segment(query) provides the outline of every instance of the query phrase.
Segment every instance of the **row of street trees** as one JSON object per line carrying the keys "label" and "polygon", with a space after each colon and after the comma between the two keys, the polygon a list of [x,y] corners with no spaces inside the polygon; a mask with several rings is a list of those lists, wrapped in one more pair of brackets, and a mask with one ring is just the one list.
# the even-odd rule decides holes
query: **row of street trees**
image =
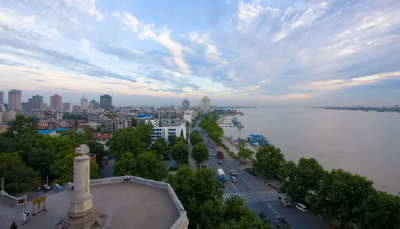
{"label": "row of street trees", "polygon": [[192,158],[196,161],[198,168],[201,169],[203,163],[208,160],[209,153],[208,149],[200,133],[196,130],[192,132],[190,136],[190,143],[192,144],[193,148],[191,154]]}
{"label": "row of street trees", "polygon": [[[31,191],[40,186],[41,181],[45,182],[46,178],[60,185],[64,185],[68,182],[73,182],[73,159],[76,155],[75,148],[82,144],[87,144],[90,148],[90,153],[98,154],[100,158],[106,153],[102,145],[91,140],[96,130],[89,128],[83,133],[78,133],[74,131],[69,131],[63,132],[61,137],[44,136],[36,132],[37,128],[37,121],[32,117],[25,117],[22,115],[17,115],[15,120],[11,122],[6,132],[0,135],[0,177],[4,178],[5,187],[5,191],[12,195],[27,191]],[[91,169],[90,173],[91,179],[99,178],[98,174],[99,166],[95,163],[91,163]]]}
{"label": "row of street trees", "polygon": [[199,125],[202,129],[206,130],[210,139],[211,139],[217,144],[222,144],[221,138],[223,135],[223,129],[217,124],[216,120],[218,119],[216,114],[212,113],[202,115],[201,121]]}
{"label": "row of street trees", "polygon": [[243,206],[243,200],[239,197],[236,196],[228,199],[224,202],[222,197],[224,186],[222,182],[213,178],[214,172],[208,168],[199,170],[197,172],[193,172],[188,165],[179,169],[175,175],[169,176],[168,181],[173,188],[188,214],[189,222],[189,228],[198,229],[246,229],[250,228],[257,229],[273,229],[265,220],[260,222],[256,214],[246,207]]}
{"label": "row of street trees", "polygon": [[349,227],[352,223],[358,225],[360,229],[385,228],[391,228],[400,229],[400,197],[376,190],[372,186],[373,182],[368,180],[364,177],[344,171],[340,169],[335,169],[330,172],[324,170],[315,158],[301,158],[297,164],[292,161],[286,161],[280,149],[271,145],[266,147],[260,147],[256,154],[256,161],[253,167],[256,173],[266,175],[272,175],[281,179],[282,182],[281,191],[286,193],[298,202],[308,203],[313,211],[330,221],[336,220],[340,222],[343,227]]}

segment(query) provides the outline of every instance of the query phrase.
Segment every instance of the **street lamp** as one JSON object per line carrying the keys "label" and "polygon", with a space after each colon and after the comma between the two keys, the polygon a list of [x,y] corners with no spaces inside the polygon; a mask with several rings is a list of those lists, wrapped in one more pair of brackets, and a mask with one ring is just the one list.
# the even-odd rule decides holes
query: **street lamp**
{"label": "street lamp", "polygon": [[1,178],[1,187],[2,195],[4,196],[5,195],[4,186],[4,178]]}
{"label": "street lamp", "polygon": [[48,177],[46,177],[46,187],[47,185],[46,189],[48,186]]}

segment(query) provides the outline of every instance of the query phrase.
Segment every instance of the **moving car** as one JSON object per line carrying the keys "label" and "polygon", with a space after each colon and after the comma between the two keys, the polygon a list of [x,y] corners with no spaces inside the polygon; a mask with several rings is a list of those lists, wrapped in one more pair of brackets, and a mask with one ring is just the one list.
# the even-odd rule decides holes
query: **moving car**
{"label": "moving car", "polygon": [[231,179],[232,183],[236,183],[237,181],[236,177],[232,176],[231,175]]}
{"label": "moving car", "polygon": [[210,148],[213,148],[213,145],[210,145]]}
{"label": "moving car", "polygon": [[276,217],[275,221],[277,224],[281,229],[294,229],[291,226],[283,217],[279,216],[277,217]]}
{"label": "moving car", "polygon": [[281,202],[283,206],[284,207],[291,206],[291,204],[286,197],[283,197],[279,196],[278,198]]}
{"label": "moving car", "polygon": [[308,211],[306,206],[301,203],[297,203],[296,206],[296,208],[303,212],[304,213]]}
{"label": "moving car", "polygon": [[268,223],[270,223],[269,218],[265,212],[260,212],[259,215],[262,221],[263,218],[266,218]]}
{"label": "moving car", "polygon": [[233,169],[231,169],[230,172],[233,176],[236,176],[237,174],[237,172]]}
{"label": "moving car", "polygon": [[211,156],[211,152],[209,152],[209,156]]}
{"label": "moving car", "polygon": [[222,164],[222,160],[221,162],[219,159],[218,164]]}

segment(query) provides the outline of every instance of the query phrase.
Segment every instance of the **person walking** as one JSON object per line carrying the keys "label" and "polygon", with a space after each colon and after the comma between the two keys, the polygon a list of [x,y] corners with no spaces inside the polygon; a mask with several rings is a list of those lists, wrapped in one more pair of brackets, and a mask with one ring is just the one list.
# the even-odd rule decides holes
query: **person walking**
{"label": "person walking", "polygon": [[25,212],[23,212],[22,215],[22,225],[26,224],[27,221],[26,220],[27,217]]}

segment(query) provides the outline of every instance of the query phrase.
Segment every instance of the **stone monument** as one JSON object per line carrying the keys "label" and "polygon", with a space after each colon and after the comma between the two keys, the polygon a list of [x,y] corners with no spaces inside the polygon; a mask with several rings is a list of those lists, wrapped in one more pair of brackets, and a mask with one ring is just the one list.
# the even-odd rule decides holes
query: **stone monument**
{"label": "stone monument", "polygon": [[74,159],[74,178],[73,191],[72,198],[70,202],[70,206],[68,212],[68,216],[62,223],[62,227],[59,228],[68,229],[77,229],[97,227],[96,225],[103,225],[103,220],[99,218],[99,212],[95,210],[92,201],[92,195],[90,192],[90,163],[89,148],[85,145],[80,145],[75,151],[77,155]]}

